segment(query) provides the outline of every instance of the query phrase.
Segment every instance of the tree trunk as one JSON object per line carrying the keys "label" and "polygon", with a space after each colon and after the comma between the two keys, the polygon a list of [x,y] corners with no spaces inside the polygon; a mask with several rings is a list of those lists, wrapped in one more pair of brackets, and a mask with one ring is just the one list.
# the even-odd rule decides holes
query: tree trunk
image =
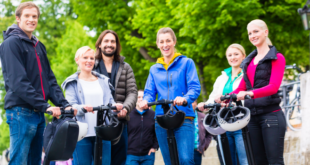
{"label": "tree trunk", "polygon": [[207,101],[207,97],[206,99],[207,93],[204,82],[204,72],[203,70],[204,66],[201,61],[200,63],[199,61],[198,66],[199,74],[199,78],[201,86],[201,95],[204,102]]}

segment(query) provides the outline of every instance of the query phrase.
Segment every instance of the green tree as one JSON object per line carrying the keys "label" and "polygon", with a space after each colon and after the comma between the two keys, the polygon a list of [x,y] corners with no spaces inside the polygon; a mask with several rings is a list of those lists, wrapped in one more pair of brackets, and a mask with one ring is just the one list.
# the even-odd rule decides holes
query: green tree
{"label": "green tree", "polygon": [[222,70],[229,66],[225,57],[226,48],[233,43],[239,43],[243,45],[249,54],[254,48],[248,40],[246,27],[249,22],[254,19],[263,19],[268,24],[270,31],[270,37],[277,49],[285,55],[287,61],[291,62],[295,62],[302,65],[308,65],[306,44],[303,37],[307,37],[306,32],[302,31],[301,22],[296,20],[299,16],[296,11],[300,4],[300,0],[280,1],[245,1],[241,0],[227,1],[218,1],[206,0],[202,1],[184,0],[136,0],[133,5],[136,7],[136,13],[131,21],[134,29],[138,31],[143,37],[143,39],[131,37],[129,42],[135,47],[145,46],[150,54],[157,54],[152,51],[158,51],[154,49],[155,45],[155,35],[157,30],[164,26],[169,26],[175,30],[178,40],[178,50],[194,60],[198,69],[202,86],[207,88],[202,90],[202,95],[204,101],[207,95],[211,92],[213,83]]}
{"label": "green tree", "polygon": [[60,40],[57,41],[56,56],[51,60],[52,64],[52,69],[57,79],[59,85],[69,76],[76,72],[77,70],[77,66],[74,59],[75,59],[75,54],[78,49],[83,46],[89,46],[93,49],[95,44],[92,41],[91,37],[89,37],[81,24],[76,21],[69,21],[67,22],[66,23],[67,29],[65,33]]}

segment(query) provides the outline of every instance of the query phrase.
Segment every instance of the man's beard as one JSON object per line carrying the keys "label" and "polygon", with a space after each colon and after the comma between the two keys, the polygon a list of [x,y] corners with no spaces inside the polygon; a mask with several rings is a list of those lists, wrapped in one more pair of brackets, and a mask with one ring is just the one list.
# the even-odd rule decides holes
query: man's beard
{"label": "man's beard", "polygon": [[[109,46],[111,47],[106,46],[103,48],[101,48],[101,52],[106,56],[108,57],[112,57],[115,53],[116,51],[115,47]],[[106,52],[105,49],[107,48],[111,48],[113,51],[110,53]]]}

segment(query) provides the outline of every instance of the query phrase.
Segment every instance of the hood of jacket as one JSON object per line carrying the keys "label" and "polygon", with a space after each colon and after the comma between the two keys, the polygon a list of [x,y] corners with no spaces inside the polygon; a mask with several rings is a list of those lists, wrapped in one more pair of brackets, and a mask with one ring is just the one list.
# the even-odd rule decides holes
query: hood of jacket
{"label": "hood of jacket", "polygon": [[170,64],[165,63],[164,58],[165,57],[161,57],[157,59],[157,63],[162,64],[166,70],[167,70],[169,66],[173,63],[174,59],[178,58],[176,57],[183,55],[180,53],[175,53],[169,63]]}
{"label": "hood of jacket", "polygon": [[[77,72],[75,73],[70,76],[63,82],[61,86],[63,90],[64,89],[65,89],[66,86],[69,82],[76,81],[79,79],[78,76],[80,73],[81,72]],[[105,76],[94,71],[92,71],[92,74],[98,78],[105,80],[103,79],[109,79],[109,78]],[[111,89],[115,90],[114,89],[113,86],[109,83],[110,90]]]}
{"label": "hood of jacket", "polygon": [[9,27],[6,31],[3,31],[3,39],[5,40],[11,36],[13,35],[18,36],[21,38],[31,42],[35,45],[38,41],[38,40],[33,34],[30,41],[29,37],[26,34],[18,25],[14,24],[13,25]]}

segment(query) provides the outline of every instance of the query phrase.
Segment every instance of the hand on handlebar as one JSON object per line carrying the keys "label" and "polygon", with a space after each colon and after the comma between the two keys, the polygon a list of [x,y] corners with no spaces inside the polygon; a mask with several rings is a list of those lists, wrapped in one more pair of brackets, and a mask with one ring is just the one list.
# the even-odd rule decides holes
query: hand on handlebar
{"label": "hand on handlebar", "polygon": [[202,102],[197,105],[197,106],[200,111],[207,111],[211,108],[206,108],[205,110],[204,106],[205,104],[206,103]]}
{"label": "hand on handlebar", "polygon": [[142,109],[148,109],[149,108],[148,103],[146,100],[142,100],[139,104],[139,107]]}
{"label": "hand on handlebar", "polygon": [[51,115],[54,117],[59,117],[61,114],[60,107],[49,107],[49,109],[48,107],[46,111],[50,111],[54,114]]}
{"label": "hand on handlebar", "polygon": [[115,106],[117,111],[119,111],[123,109],[123,104],[117,103],[113,106]]}
{"label": "hand on handlebar", "polygon": [[217,95],[216,97],[215,95],[214,101],[217,103],[222,103],[224,101],[221,101],[221,97],[225,96],[223,95]]}
{"label": "hand on handlebar", "polygon": [[83,107],[87,112],[91,112],[94,113],[93,108],[93,106],[89,105],[84,105]]}
{"label": "hand on handlebar", "polygon": [[174,107],[175,105],[182,106],[185,104],[187,104],[187,100],[183,97],[179,97],[179,96],[175,98],[173,103]]}
{"label": "hand on handlebar", "polygon": [[254,93],[251,91],[240,91],[237,95],[237,101],[239,101],[244,100],[246,95],[250,95],[248,96],[252,97],[254,96]]}
{"label": "hand on handlebar", "polygon": [[65,108],[65,110],[69,110],[73,109],[74,111],[74,115],[75,117],[77,113],[77,109],[70,106],[69,106]]}

